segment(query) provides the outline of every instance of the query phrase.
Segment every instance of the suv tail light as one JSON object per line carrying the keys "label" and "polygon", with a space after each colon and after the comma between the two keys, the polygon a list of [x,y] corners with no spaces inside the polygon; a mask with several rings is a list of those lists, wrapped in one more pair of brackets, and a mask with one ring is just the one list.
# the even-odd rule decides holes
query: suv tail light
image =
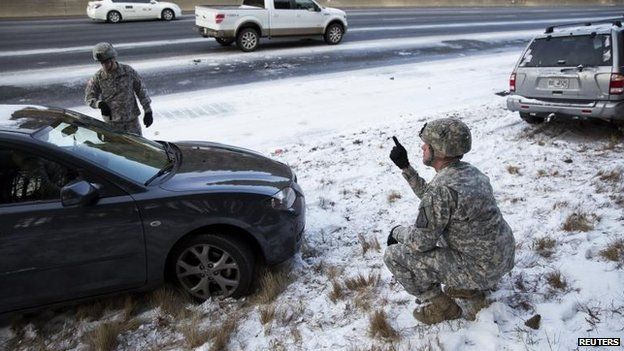
{"label": "suv tail light", "polygon": [[215,22],[218,24],[222,23],[224,19],[225,15],[223,14],[217,14],[215,17]]}
{"label": "suv tail light", "polygon": [[624,75],[620,74],[612,74],[611,77],[609,88],[609,93],[612,94],[620,95],[620,94],[624,93]]}
{"label": "suv tail light", "polygon": [[510,92],[515,92],[516,90],[516,74],[517,73],[513,72],[510,77],[509,80],[509,88]]}

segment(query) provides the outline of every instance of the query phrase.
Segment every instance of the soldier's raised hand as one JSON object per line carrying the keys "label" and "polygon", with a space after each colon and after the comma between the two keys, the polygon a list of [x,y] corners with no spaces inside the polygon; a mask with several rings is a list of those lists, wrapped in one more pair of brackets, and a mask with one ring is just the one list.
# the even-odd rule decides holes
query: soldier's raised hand
{"label": "soldier's raised hand", "polygon": [[390,153],[390,158],[401,170],[410,166],[409,162],[407,152],[405,148],[400,144],[396,136],[392,136],[393,140],[395,144]]}

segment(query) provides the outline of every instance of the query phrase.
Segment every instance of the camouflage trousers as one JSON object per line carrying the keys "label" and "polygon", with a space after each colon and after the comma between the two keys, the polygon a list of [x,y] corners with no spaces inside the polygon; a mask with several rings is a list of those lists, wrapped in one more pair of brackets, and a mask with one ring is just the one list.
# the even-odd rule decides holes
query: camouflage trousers
{"label": "camouflage trousers", "polygon": [[108,124],[112,126],[116,130],[122,132],[130,133],[135,135],[142,136],[142,132],[140,124],[138,118],[133,119],[135,120],[129,121],[107,121]]}
{"label": "camouflage trousers", "polygon": [[480,280],[473,267],[469,267],[456,251],[446,248],[439,247],[425,252],[417,252],[402,244],[388,246],[384,255],[385,264],[406,291],[424,302],[442,294],[441,283],[457,289],[481,289],[486,288],[479,284]]}

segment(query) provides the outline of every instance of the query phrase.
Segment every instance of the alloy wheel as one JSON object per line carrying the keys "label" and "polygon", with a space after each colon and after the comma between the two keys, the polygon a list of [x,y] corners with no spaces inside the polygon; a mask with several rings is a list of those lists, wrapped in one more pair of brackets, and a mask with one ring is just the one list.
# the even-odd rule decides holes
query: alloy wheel
{"label": "alloy wheel", "polygon": [[257,44],[257,36],[255,33],[251,32],[247,32],[242,35],[241,42],[242,46],[247,50],[252,50]]}
{"label": "alloy wheel", "polygon": [[177,259],[175,269],[177,278],[186,291],[192,295],[201,299],[208,299],[213,296],[227,297],[235,291],[240,283],[240,272],[238,264],[229,253],[218,247],[206,244],[197,244],[186,249]]}
{"label": "alloy wheel", "polygon": [[330,40],[332,43],[336,43],[340,41],[342,36],[342,32],[341,28],[337,26],[333,26],[330,30],[329,35]]}
{"label": "alloy wheel", "polygon": [[173,19],[174,17],[174,15],[172,11],[167,9],[168,10],[164,10],[162,14],[162,18],[166,21],[169,21]]}

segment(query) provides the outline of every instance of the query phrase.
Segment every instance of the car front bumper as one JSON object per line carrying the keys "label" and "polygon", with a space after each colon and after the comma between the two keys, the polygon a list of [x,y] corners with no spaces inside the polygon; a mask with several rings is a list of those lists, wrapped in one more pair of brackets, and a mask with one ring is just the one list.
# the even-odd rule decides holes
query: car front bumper
{"label": "car front bumper", "polygon": [[285,211],[278,211],[277,215],[278,219],[273,225],[263,228],[264,236],[266,245],[264,251],[266,263],[270,265],[278,264],[290,258],[300,250],[303,241],[305,228],[305,199],[302,194],[298,194],[296,201],[291,210]]}
{"label": "car front bumper", "polygon": [[548,114],[553,113],[563,115],[585,118],[596,118],[612,120],[624,120],[624,101],[597,101],[575,102],[564,102],[566,101],[554,102],[528,98],[516,95],[511,95],[507,97],[507,108],[511,111],[516,111],[529,113]]}

